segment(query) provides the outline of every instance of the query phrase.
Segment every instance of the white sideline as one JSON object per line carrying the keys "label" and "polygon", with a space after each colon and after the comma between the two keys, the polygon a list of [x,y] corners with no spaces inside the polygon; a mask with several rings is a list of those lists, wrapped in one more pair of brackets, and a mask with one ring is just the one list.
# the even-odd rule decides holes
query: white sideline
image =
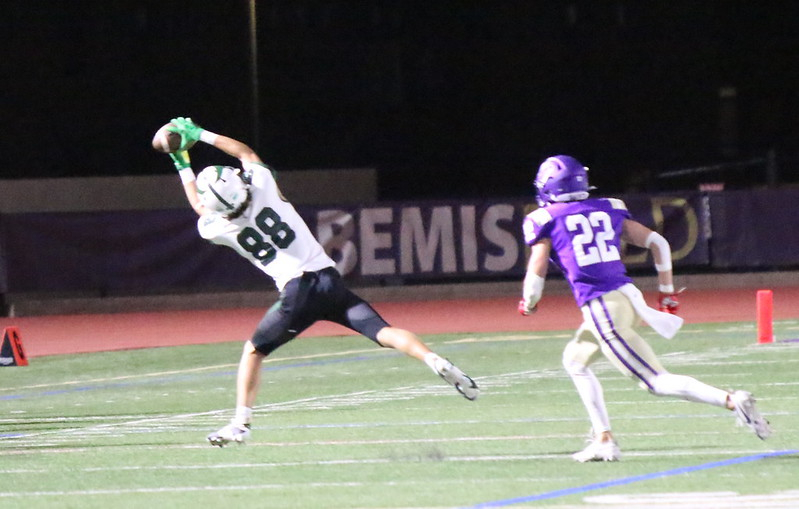
{"label": "white sideline", "polygon": [[[427,483],[423,480],[415,480],[405,481],[388,480],[373,482],[360,482],[271,483],[250,485],[213,487],[205,486],[175,486],[171,487],[92,490],[21,492],[0,491],[0,498],[6,498],[32,496],[73,496],[145,493],[241,490],[281,489],[310,487],[349,487]],[[125,471],[192,470],[240,468],[244,469],[261,468],[282,468],[308,466],[330,466],[380,464],[397,463],[401,458],[380,458],[376,459],[354,459],[319,461],[222,464],[204,466],[166,465],[143,467],[132,466],[118,467],[110,467],[103,470]],[[521,454],[511,455],[457,456],[436,458],[435,461],[456,463],[545,460],[569,458],[566,454]],[[697,455],[697,449],[626,453],[625,457],[683,457]],[[748,450],[743,449],[716,453],[725,456],[736,457],[762,453],[762,450]],[[6,474],[48,473],[48,470],[7,469],[0,472]],[[499,479],[479,478],[469,482],[493,483]],[[536,482],[536,477],[525,477],[524,482]],[[78,471],[87,472],[96,471],[101,469],[82,469]],[[455,479],[450,482],[461,484],[462,479]],[[418,458],[410,458],[406,461],[418,462]],[[540,479],[551,481],[551,477]]]}

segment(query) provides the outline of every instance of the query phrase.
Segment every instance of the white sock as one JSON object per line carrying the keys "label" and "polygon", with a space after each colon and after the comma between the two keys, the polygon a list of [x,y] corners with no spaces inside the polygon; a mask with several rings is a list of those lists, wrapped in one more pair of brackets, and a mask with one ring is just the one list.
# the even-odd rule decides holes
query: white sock
{"label": "white sock", "polygon": [[444,359],[434,352],[430,352],[424,355],[424,360],[425,364],[429,366],[435,373],[439,373],[437,366],[442,362],[446,362]]}
{"label": "white sock", "polygon": [[235,415],[232,421],[234,424],[241,425],[246,425],[251,423],[252,419],[253,412],[252,408],[244,406],[237,406],[235,411]]}
{"label": "white sock", "polygon": [[706,384],[688,376],[668,373],[659,374],[659,375],[650,381],[653,387],[653,393],[659,396],[674,396],[685,400],[709,404],[715,406],[726,408],[727,402],[728,392]]}
{"label": "white sock", "polygon": [[589,416],[594,434],[596,436],[611,429],[609,418],[605,404],[602,386],[591,369],[580,364],[572,364],[565,367],[575,386]]}

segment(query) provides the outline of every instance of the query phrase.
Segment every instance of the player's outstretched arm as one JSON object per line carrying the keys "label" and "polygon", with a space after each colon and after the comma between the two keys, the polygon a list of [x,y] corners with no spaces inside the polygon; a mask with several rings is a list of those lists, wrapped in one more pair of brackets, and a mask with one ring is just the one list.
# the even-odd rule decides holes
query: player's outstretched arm
{"label": "player's outstretched arm", "polygon": [[235,139],[222,135],[217,135],[209,144],[244,162],[262,162],[259,156],[247,145]]}
{"label": "player's outstretched arm", "polygon": [[673,284],[673,276],[671,252],[669,243],[663,236],[636,221],[628,219],[623,223],[623,239],[631,244],[649,249],[652,254],[658,277],[659,290],[658,305],[661,311],[676,314],[679,307],[678,295],[683,290],[675,291]]}
{"label": "player's outstretched arm", "polygon": [[244,162],[263,162],[253,149],[244,143],[230,137],[211,132],[197,125],[191,118],[185,117],[179,117],[171,120],[171,123],[176,126],[176,130],[180,133],[184,140],[201,141],[214,147]]}
{"label": "player's outstretched arm", "polygon": [[549,254],[551,250],[551,239],[543,239],[531,246],[531,252],[523,285],[523,294],[521,299],[518,304],[518,311],[525,316],[532,314],[537,310],[537,305],[542,297],[545,283],[545,278],[548,268]]}
{"label": "player's outstretched arm", "polygon": [[191,166],[190,159],[188,151],[178,151],[178,152],[168,154],[173,161],[174,165],[177,170],[183,184],[185,194],[191,206],[200,216],[208,211],[201,205],[196,185],[196,181],[194,172]]}
{"label": "player's outstretched arm", "polygon": [[189,202],[192,207],[198,215],[203,215],[209,211],[201,205],[195,181],[190,182],[184,183],[184,191]]}

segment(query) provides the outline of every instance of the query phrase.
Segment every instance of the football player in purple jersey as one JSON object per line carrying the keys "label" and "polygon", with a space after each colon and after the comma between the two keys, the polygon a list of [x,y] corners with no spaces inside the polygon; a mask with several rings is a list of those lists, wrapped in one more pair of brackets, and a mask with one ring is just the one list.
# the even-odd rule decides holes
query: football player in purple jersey
{"label": "football player in purple jersey", "polygon": [[[546,159],[540,166],[534,183],[539,207],[524,218],[523,229],[525,242],[532,248],[518,311],[524,315],[534,313],[542,296],[550,260],[561,269],[583,314],[583,322],[564,350],[562,361],[587,411],[592,427],[592,441],[585,449],[572,455],[577,462],[619,460],[620,450],[612,432],[601,384],[589,366],[602,354],[619,370],[654,395],[675,397],[729,409],[762,440],[771,433],[769,425],[756,408],[754,399],[749,392],[740,390],[729,392],[706,384],[691,377],[671,373],[664,368],[648,343],[634,329],[640,321],[646,322],[660,335],[671,339],[684,322],[676,314],[678,307],[677,294],[674,290],[670,247],[666,238],[633,219],[622,200],[610,198],[591,197],[586,167],[570,155],[557,155]],[[622,242],[649,249],[653,257],[659,285],[659,310],[648,306],[640,290],[633,284],[622,261]]]}
{"label": "football player in purple jersey", "polygon": [[198,231],[203,238],[213,243],[231,248],[273,280],[280,291],[279,300],[267,311],[242,352],[237,377],[236,411],[230,423],[207,437],[210,444],[221,447],[231,442],[243,442],[249,438],[254,405],[259,388],[262,362],[273,351],[292,340],[319,319],[341,324],[367,337],[380,346],[395,349],[426,364],[467,399],[475,401],[480,391],[473,380],[448,360],[431,351],[414,332],[389,325],[369,304],[346,287],[336,267],[293,206],[281,193],[274,173],[249,146],[235,139],[203,129],[189,118],[179,117],[171,121],[174,131],[182,136],[182,148],[193,142],[203,142],[240,161],[241,168],[220,165],[207,167],[195,176],[186,148],[170,154],[181,179],[187,199],[199,216]]}

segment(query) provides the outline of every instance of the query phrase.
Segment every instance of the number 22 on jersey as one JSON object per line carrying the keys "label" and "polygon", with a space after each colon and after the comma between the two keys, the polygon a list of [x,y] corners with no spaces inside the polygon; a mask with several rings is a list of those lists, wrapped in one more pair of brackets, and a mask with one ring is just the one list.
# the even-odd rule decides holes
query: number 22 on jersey
{"label": "number 22 on jersey", "polygon": [[568,230],[572,235],[572,244],[578,266],[583,267],[604,262],[616,261],[621,259],[619,251],[614,243],[615,235],[610,217],[605,211],[592,211],[587,216],[583,214],[575,214],[567,216],[565,224]]}

